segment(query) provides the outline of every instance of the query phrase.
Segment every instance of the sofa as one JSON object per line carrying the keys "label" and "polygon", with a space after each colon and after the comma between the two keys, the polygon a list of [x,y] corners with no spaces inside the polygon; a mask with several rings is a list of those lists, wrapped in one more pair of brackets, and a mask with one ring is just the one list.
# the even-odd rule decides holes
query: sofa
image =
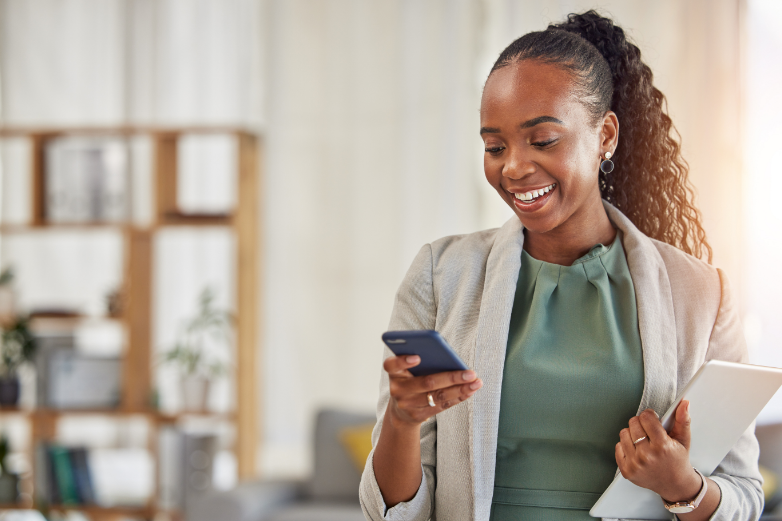
{"label": "sofa", "polygon": [[[359,462],[361,455],[351,454],[350,445],[346,443],[345,434],[352,432],[368,437],[371,427],[375,422],[375,414],[360,414],[335,410],[322,410],[317,414],[313,438],[314,450],[314,470],[310,479],[299,481],[268,481],[246,482],[229,491],[215,491],[202,497],[187,514],[188,521],[365,521],[358,500],[358,491],[360,479]],[[366,443],[372,444],[367,438]]]}
{"label": "sofa", "polygon": [[[761,425],[756,428],[756,434],[760,447],[759,464],[772,473],[772,480],[776,481],[776,489],[767,493],[764,513],[761,519],[765,521],[782,521],[782,423],[776,424]],[[770,488],[771,480],[766,482],[766,488]]]}

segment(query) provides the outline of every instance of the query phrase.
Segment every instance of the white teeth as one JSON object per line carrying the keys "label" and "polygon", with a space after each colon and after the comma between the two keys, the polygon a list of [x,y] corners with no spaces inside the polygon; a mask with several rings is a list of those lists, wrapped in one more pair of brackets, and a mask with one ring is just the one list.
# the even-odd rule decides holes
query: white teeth
{"label": "white teeth", "polygon": [[524,193],[516,193],[514,194],[517,199],[524,201],[530,201],[547,193],[548,193],[555,188],[556,184],[552,184],[544,188]]}

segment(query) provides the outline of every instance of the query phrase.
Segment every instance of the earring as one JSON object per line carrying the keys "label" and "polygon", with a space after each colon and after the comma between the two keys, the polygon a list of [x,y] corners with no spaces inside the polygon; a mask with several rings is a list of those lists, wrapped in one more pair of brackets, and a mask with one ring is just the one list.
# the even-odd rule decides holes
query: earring
{"label": "earring", "polygon": [[600,170],[605,174],[609,174],[613,171],[614,167],[614,163],[609,159],[613,156],[611,152],[605,152],[605,159],[601,162],[600,166]]}

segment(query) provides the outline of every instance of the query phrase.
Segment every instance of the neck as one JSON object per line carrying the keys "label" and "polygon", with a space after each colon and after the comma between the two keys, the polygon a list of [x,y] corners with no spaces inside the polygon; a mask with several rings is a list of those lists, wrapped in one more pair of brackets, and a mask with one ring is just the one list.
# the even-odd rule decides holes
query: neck
{"label": "neck", "polygon": [[598,198],[596,202],[580,209],[559,226],[552,230],[540,233],[525,229],[524,249],[535,259],[550,263],[568,266],[572,265],[574,261],[586,254],[594,246],[599,243],[606,245],[610,244],[616,236],[616,232],[607,216],[602,200]]}

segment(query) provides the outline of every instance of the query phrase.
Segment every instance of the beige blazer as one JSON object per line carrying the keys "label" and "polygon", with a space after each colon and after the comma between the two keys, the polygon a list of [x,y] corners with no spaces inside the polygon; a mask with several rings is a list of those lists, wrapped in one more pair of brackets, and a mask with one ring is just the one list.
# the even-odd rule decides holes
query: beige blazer
{"label": "beige blazer", "polygon": [[[416,257],[397,294],[389,330],[437,329],[461,357],[482,379],[485,385],[470,400],[437,415],[421,426],[422,481],[413,499],[387,510],[374,475],[372,454],[368,459],[359,488],[360,501],[367,519],[423,521],[489,520],[492,499],[503,366],[524,237],[519,219],[514,217],[502,227],[466,235],[446,237],[424,246]],[[644,389],[638,412],[650,407],[662,415],[704,361],[711,359],[747,362],[747,352],[738,314],[723,272],[667,244],[646,237],[616,208],[605,202],[609,218],[624,234],[623,243],[635,288],[644,366]],[[712,476],[723,494],[713,521],[758,519],[763,503],[758,462],[758,448],[753,426],[743,435]],[[377,443],[389,395],[387,374],[382,372],[373,447]]]}

